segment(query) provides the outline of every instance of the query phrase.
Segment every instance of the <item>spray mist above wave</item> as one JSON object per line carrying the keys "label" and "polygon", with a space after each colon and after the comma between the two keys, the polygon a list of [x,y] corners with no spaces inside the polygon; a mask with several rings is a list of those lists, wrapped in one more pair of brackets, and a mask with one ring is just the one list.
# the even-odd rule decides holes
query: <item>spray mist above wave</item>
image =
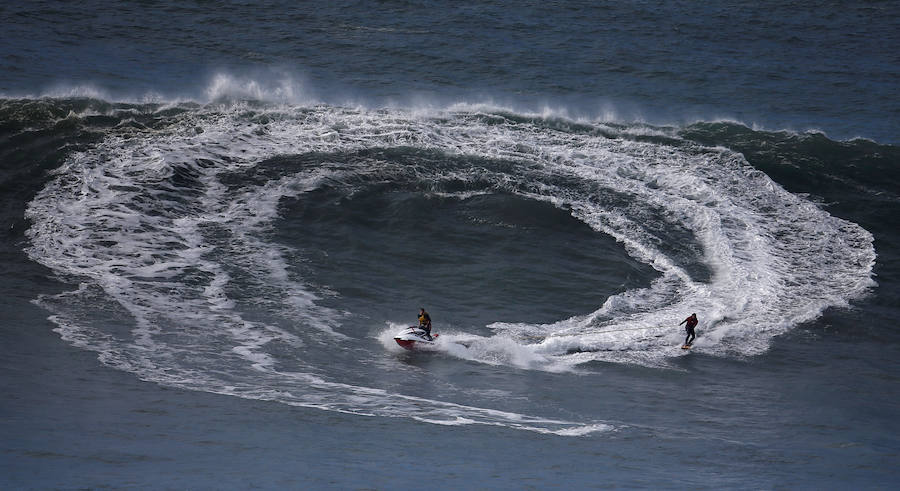
{"label": "spray mist above wave", "polygon": [[793,134],[825,134],[824,128],[785,124],[769,125],[757,120],[745,120],[736,115],[718,112],[698,112],[686,110],[681,113],[655,110],[633,101],[613,100],[603,97],[578,101],[556,98],[521,98],[513,95],[483,93],[446,95],[444,91],[407,91],[405,95],[382,96],[342,86],[334,81],[325,90],[312,84],[304,72],[284,67],[261,67],[253,69],[212,71],[187,85],[181,84],[176,87],[114,88],[90,81],[60,82],[28,92],[2,93],[0,99],[88,99],[130,104],[153,104],[169,107],[184,104],[229,104],[249,102],[295,106],[312,106],[321,104],[375,111],[385,108],[426,116],[438,112],[499,112],[536,118],[562,119],[589,124],[613,123],[619,131],[640,134],[670,134],[670,128],[704,122],[725,122],[746,126],[756,131],[781,131]]}
{"label": "spray mist above wave", "polygon": [[[496,336],[483,336],[464,351],[447,353],[472,360],[556,371],[594,360],[661,366],[675,355],[679,336],[671,327],[692,310],[702,314],[704,325],[697,348],[720,357],[764,352],[772,338],[834,306],[844,305],[870,288],[875,255],[870,234],[853,223],[832,217],[811,203],[784,190],[733,152],[700,146],[661,135],[633,135],[633,129],[612,125],[564,122],[514,114],[465,111],[425,114],[394,110],[367,111],[322,105],[269,107],[259,104],[220,105],[165,111],[153,127],[112,129],[101,143],[71,156],[29,206],[29,257],[82,285],[74,292],[41,298],[66,340],[101,353],[103,362],[162,384],[353,413],[418,418],[444,424],[482,423],[575,435],[604,427],[605,422],[548,419],[412,397],[365,385],[380,353],[340,328],[349,312],[323,306],[322,298],[341,294],[303,278],[291,261],[299,252],[270,240],[282,203],[328,186],[349,194],[387,182],[402,182],[421,192],[468,197],[482,193],[507,193],[554,204],[596,230],[620,241],[633,259],[651,266],[660,274],[649,286],[613,296],[595,310],[550,324],[491,324]],[[353,348],[332,351],[329,363],[343,368],[340,375],[325,374],[313,351],[344,338]],[[386,149],[395,149],[408,157],[397,160]],[[300,156],[274,165],[283,156]]]}

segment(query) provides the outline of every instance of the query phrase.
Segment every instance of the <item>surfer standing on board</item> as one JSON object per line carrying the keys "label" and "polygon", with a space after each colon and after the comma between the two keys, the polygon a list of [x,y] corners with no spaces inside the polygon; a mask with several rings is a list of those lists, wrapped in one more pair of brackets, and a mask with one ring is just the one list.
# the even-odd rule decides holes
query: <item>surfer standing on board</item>
{"label": "surfer standing on board", "polygon": [[687,334],[684,344],[682,348],[686,349],[691,347],[691,344],[695,338],[695,333],[694,329],[698,323],[698,319],[696,313],[692,313],[692,314],[680,323],[679,322],[679,326],[684,323]]}
{"label": "surfer standing on board", "polygon": [[432,341],[431,331],[432,325],[430,315],[426,312],[424,308],[420,308],[419,317],[418,315],[419,327],[425,331],[427,339]]}

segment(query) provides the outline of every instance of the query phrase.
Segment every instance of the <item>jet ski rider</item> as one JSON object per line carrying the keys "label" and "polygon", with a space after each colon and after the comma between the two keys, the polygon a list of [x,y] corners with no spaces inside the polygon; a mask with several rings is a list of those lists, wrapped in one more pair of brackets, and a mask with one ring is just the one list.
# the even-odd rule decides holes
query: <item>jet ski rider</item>
{"label": "jet ski rider", "polygon": [[420,308],[418,319],[419,327],[425,331],[425,334],[429,341],[433,340],[431,333],[432,324],[430,316],[425,310],[424,308]]}

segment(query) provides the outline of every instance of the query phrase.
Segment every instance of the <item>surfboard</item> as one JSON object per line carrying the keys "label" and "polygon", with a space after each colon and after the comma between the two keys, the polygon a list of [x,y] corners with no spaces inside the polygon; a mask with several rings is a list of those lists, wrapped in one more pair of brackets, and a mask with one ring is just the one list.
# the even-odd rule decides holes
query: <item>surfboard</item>
{"label": "surfboard", "polygon": [[691,345],[684,345],[680,348],[685,349],[691,349]]}

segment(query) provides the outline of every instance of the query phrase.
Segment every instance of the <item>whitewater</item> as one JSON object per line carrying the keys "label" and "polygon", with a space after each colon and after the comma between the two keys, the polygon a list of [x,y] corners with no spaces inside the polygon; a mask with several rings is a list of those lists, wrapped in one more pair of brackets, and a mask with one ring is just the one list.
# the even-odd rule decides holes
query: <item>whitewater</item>
{"label": "whitewater", "polygon": [[[403,319],[380,319],[365,340],[344,331],[342,319],[354,316],[341,308],[340,293],[304,278],[289,258],[305,253],[270,238],[282,219],[285,200],[300,200],[326,186],[345,198],[389,183],[461,202],[488,194],[511,195],[550,204],[620,244],[632,260],[650,266],[657,274],[647,285],[613,294],[591,312],[578,312],[552,323],[497,322],[445,334],[439,344],[442,354],[472,361],[554,372],[579,370],[586,362],[599,361],[671,368],[670,359],[684,355],[676,323],[691,312],[701,312],[704,327],[693,351],[723,358],[763,354],[775,337],[865,293],[875,285],[871,273],[876,256],[871,234],[853,223],[833,217],[811,201],[787,192],[733,151],[689,143],[670,128],[628,127],[512,113],[499,109],[455,107],[431,114],[326,106],[303,107],[239,102],[175,107],[131,106],[112,111],[123,121],[92,148],[72,154],[28,207],[29,258],[78,283],[77,290],[39,297],[64,340],[98,353],[101,362],[159,384],[349,413],[412,418],[440,424],[488,424],[573,435],[616,427],[605,421],[571,422],[410,396],[323,371],[315,351],[338,351],[328,361],[367,371],[397,348],[384,340],[403,324]],[[378,154],[391,151],[429,156],[413,164],[393,161]],[[156,127],[128,124],[130,111],[148,112]],[[111,318],[96,319],[98,307]]]}
{"label": "whitewater", "polygon": [[[883,489],[898,482],[900,319],[900,146],[900,29],[897,3],[725,2],[345,2],[65,2],[39,0],[0,7],[0,320],[0,451],[0,488],[524,489],[547,488]],[[403,351],[392,337],[414,322],[420,307],[430,312],[439,341],[431,350]],[[700,317],[693,349],[682,349],[685,317]]]}

